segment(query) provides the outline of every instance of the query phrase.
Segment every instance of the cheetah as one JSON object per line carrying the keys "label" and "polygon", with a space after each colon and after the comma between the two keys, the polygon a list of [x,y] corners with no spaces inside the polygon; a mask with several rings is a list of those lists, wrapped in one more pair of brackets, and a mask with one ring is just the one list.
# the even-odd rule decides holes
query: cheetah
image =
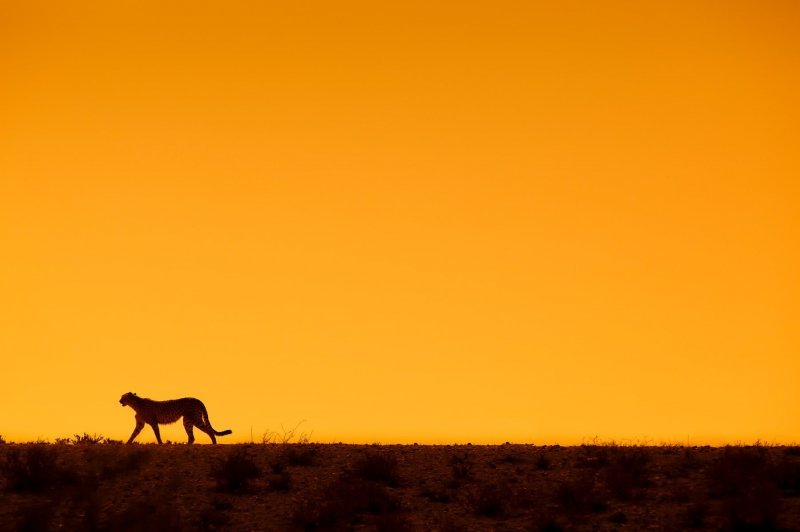
{"label": "cheetah", "polygon": [[136,425],[127,443],[132,443],[146,423],[151,426],[159,444],[163,444],[160,434],[158,424],[171,424],[183,417],[183,424],[188,436],[188,444],[192,444],[195,440],[192,427],[196,426],[202,431],[209,435],[213,444],[217,444],[216,437],[231,434],[232,430],[217,431],[211,426],[206,408],[200,400],[190,397],[164,401],[157,401],[146,398],[141,398],[131,391],[121,396],[119,401],[122,406],[129,406],[135,410]]}

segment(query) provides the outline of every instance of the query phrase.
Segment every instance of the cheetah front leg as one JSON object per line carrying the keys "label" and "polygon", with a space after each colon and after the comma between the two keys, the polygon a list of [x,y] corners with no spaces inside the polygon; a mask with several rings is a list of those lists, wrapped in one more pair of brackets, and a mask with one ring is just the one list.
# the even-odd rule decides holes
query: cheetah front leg
{"label": "cheetah front leg", "polygon": [[144,427],[144,422],[142,421],[137,420],[136,425],[128,441],[127,442],[128,444],[132,443]]}

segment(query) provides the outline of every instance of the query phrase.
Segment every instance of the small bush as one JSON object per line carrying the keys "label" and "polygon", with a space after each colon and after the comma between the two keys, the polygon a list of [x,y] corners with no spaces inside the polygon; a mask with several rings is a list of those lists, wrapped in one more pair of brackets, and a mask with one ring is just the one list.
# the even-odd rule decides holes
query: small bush
{"label": "small bush", "polygon": [[103,529],[118,532],[136,532],[145,530],[176,531],[197,529],[202,522],[203,514],[195,517],[198,521],[192,523],[184,521],[180,512],[175,512],[175,493],[166,486],[162,486],[147,495],[123,500],[119,508],[113,508]]}
{"label": "small bush", "polygon": [[712,497],[725,499],[722,505],[723,516],[729,528],[735,530],[776,530],[780,507],[781,490],[778,485],[780,476],[775,466],[771,461],[765,447],[758,445],[745,447],[731,446],[723,448],[721,455],[710,465],[708,472],[709,492]]}
{"label": "small bush", "polygon": [[783,456],[774,467],[774,477],[777,484],[783,492],[783,496],[794,497],[800,496],[800,462],[789,458],[788,456]]}
{"label": "small bush", "polygon": [[103,444],[112,443],[113,441],[106,437],[98,434],[93,434],[83,433],[82,435],[78,434],[74,434],[72,441],[74,445],[88,445]]}
{"label": "small bush", "polygon": [[224,529],[229,524],[230,519],[227,513],[233,506],[226,500],[215,498],[208,507],[201,512],[199,519],[199,526],[201,530],[217,530]]}
{"label": "small bush", "polygon": [[286,471],[288,462],[284,457],[280,456],[270,463],[270,469],[273,474],[280,474]]}
{"label": "small bush", "polygon": [[684,447],[682,451],[678,455],[675,462],[675,466],[672,470],[672,476],[677,476],[682,473],[684,475],[688,472],[695,470],[698,466],[698,458],[696,453],[692,447]]}
{"label": "small bush", "polygon": [[469,502],[475,514],[481,516],[495,517],[504,513],[506,509],[507,497],[507,486],[502,486],[495,484],[482,483],[473,491],[469,498]]}
{"label": "small bush", "polygon": [[212,471],[212,475],[216,481],[220,489],[233,493],[245,492],[249,489],[250,482],[261,474],[261,471],[248,455],[246,449],[242,448],[234,451],[221,461]]}
{"label": "small bush", "polygon": [[754,530],[765,531],[782,529],[778,526],[778,517],[780,510],[780,492],[776,485],[768,484],[754,487],[748,492],[740,494],[725,500],[722,505],[724,518],[727,523],[727,528],[731,530]]}
{"label": "small bush", "polygon": [[331,529],[343,530],[350,529],[362,519],[363,514],[383,515],[397,512],[400,507],[399,501],[382,484],[356,476],[351,472],[346,472],[326,487],[319,497],[303,500],[295,509],[292,521],[295,526],[304,530]]}
{"label": "small bush", "polygon": [[2,465],[2,470],[8,487],[15,491],[40,492],[52,487],[67,479],[64,473],[57,463],[56,449],[48,446],[35,444],[22,447],[11,447],[6,454],[6,460]]}
{"label": "small bush", "polygon": [[454,498],[452,490],[443,488],[433,487],[426,485],[420,490],[420,495],[432,502],[437,503],[448,503],[452,502]]}
{"label": "small bush", "polygon": [[310,466],[314,464],[318,455],[318,449],[315,445],[306,443],[298,443],[292,444],[288,443],[283,445],[281,457],[287,464],[294,466]]}
{"label": "small bush", "polygon": [[786,455],[793,456],[800,456],[800,446],[796,445],[790,445],[784,448],[784,452]]}
{"label": "small bush", "polygon": [[397,458],[392,454],[374,451],[367,451],[354,465],[354,470],[357,475],[366,480],[370,480],[383,483],[390,486],[397,486],[400,481]]}
{"label": "small bush", "polygon": [[112,449],[108,448],[96,449],[86,454],[82,468],[82,473],[93,482],[98,483],[124,475],[130,475],[139,469],[151,456],[151,450],[138,447],[120,449]]}
{"label": "small bush", "polygon": [[547,470],[551,469],[552,465],[550,460],[546,454],[543,452],[539,453],[534,463],[536,469],[541,470]]}
{"label": "small bush", "polygon": [[610,450],[616,449],[616,446],[608,446],[596,444],[584,444],[579,447],[580,452],[577,457],[576,464],[579,467],[606,467],[610,462],[609,460]]}
{"label": "small bush", "polygon": [[270,489],[276,491],[283,492],[290,491],[292,483],[290,473],[286,470],[279,473],[275,473],[270,476],[268,480],[268,485]]}
{"label": "small bush", "polygon": [[708,471],[709,492],[712,497],[729,497],[747,493],[755,483],[760,484],[769,480],[770,474],[770,469],[765,449],[759,446],[749,447],[727,446],[722,449],[721,453],[710,465]]}
{"label": "small bush", "polygon": [[0,445],[5,444],[7,443],[3,436],[1,434],[0,436]]}
{"label": "small bush", "polygon": [[510,464],[519,464],[525,462],[525,458],[516,453],[512,451],[508,451],[501,456],[498,461],[499,463]]}
{"label": "small bush", "polygon": [[466,452],[459,454],[454,454],[450,457],[451,473],[451,478],[450,487],[457,489],[462,483],[471,479],[473,472],[473,466],[469,456]]}
{"label": "small bush", "polygon": [[604,472],[604,479],[612,493],[616,498],[627,500],[634,496],[639,489],[649,485],[649,479],[647,473],[647,466],[650,460],[650,456],[645,448],[639,447],[621,447],[616,449],[611,464]]}
{"label": "small bush", "polygon": [[54,443],[57,445],[85,445],[108,444],[121,444],[122,441],[109,438],[99,434],[90,434],[85,432],[82,434],[75,434],[71,437],[56,437]]}
{"label": "small bush", "polygon": [[558,487],[556,491],[556,499],[566,512],[572,514],[578,514],[585,513],[590,511],[595,512],[604,510],[607,506],[600,497],[595,485],[594,475],[590,474],[582,474],[576,478],[562,482]]}

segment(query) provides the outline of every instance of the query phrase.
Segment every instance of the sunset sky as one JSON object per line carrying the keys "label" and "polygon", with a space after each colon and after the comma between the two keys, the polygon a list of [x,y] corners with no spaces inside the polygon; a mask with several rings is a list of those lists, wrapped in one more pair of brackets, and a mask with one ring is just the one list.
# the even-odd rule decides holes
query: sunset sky
{"label": "sunset sky", "polygon": [[[125,440],[133,428],[133,412],[117,402],[127,390],[156,399],[196,396],[205,401],[216,429],[234,429],[226,444],[299,423],[316,441],[577,443],[590,438],[691,442],[800,441],[800,4],[794,1],[532,2],[525,1],[281,2],[50,1],[1,0],[0,13],[0,433],[8,440],[50,439],[90,431]],[[169,440],[186,440],[179,423],[161,431]],[[139,440],[155,441],[148,427]]]}

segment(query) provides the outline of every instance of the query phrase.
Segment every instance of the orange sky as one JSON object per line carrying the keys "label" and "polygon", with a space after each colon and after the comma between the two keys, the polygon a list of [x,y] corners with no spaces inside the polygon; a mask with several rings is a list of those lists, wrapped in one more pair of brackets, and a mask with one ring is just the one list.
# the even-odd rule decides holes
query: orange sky
{"label": "orange sky", "polygon": [[[133,413],[116,402],[126,390],[159,399],[193,395],[205,400],[216,428],[235,430],[228,443],[305,420],[317,441],[574,443],[590,437],[691,441],[800,441],[800,145],[800,38],[800,9],[794,1],[706,2],[348,2],[43,2],[3,0],[0,4],[0,431],[7,439],[52,438],[87,431],[125,439],[133,427]],[[170,439],[186,438],[179,424],[161,431]]]}

